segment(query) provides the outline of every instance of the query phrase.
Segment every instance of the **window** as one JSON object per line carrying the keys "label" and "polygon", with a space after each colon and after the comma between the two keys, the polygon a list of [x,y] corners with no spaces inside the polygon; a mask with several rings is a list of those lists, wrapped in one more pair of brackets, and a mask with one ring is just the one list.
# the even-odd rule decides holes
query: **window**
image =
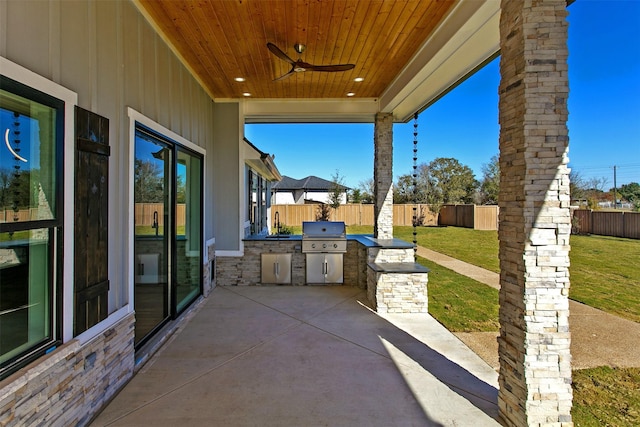
{"label": "window", "polygon": [[248,218],[250,225],[249,233],[253,235],[266,233],[268,228],[267,211],[267,197],[268,183],[266,179],[247,166],[247,174],[248,192],[247,196],[248,200]]}
{"label": "window", "polygon": [[59,285],[62,281],[60,261],[62,252],[63,192],[64,102],[2,75],[0,79],[0,129],[2,140],[0,144],[0,378],[4,377],[21,365],[44,353],[58,343],[61,337]]}

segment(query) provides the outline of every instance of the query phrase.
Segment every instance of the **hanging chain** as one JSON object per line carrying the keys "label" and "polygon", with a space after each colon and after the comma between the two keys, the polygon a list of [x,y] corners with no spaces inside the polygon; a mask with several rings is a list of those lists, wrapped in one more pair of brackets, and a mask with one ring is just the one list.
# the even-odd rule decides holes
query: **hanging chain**
{"label": "hanging chain", "polygon": [[[19,198],[22,190],[20,187],[21,164],[19,155],[21,138],[20,135],[20,114],[14,111],[13,133],[14,142],[12,151],[14,155],[15,165],[14,164],[13,180],[14,184],[13,193],[14,194],[12,207],[13,209],[13,221],[19,221],[19,206],[20,202]],[[8,139],[6,143],[9,143]]]}
{"label": "hanging chain", "polygon": [[413,183],[412,181],[413,189],[413,234],[414,256],[414,262],[417,262],[417,227],[418,223],[417,200],[417,181],[418,169],[417,165],[418,127],[418,113],[414,113],[413,152]]}

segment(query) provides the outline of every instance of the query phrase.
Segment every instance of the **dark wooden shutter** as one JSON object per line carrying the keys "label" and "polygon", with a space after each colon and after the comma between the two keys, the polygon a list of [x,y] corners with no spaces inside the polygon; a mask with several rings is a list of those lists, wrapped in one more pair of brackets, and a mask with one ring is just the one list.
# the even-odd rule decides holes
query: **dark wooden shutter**
{"label": "dark wooden shutter", "polygon": [[74,334],[78,335],[107,317],[108,313],[108,292],[109,288],[108,269],[108,172],[110,150],[109,143],[109,120],[76,106],[75,196],[74,264],[75,314]]}

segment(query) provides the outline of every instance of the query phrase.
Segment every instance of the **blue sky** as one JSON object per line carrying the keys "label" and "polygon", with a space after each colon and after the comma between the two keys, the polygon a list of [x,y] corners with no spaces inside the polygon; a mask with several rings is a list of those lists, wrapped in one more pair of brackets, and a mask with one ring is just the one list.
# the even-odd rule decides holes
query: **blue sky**
{"label": "blue sky", "polygon": [[[584,178],[607,179],[606,190],[613,186],[613,165],[617,166],[617,185],[640,181],[640,0],[578,0],[569,7],[569,107],[570,167]],[[482,179],[482,166],[498,153],[498,103],[499,57],[420,115],[418,122],[418,163],[427,163],[438,157],[453,157],[473,170],[478,180]],[[276,156],[275,162],[282,174],[298,179],[312,174],[329,180],[338,170],[347,185],[353,188],[373,176],[373,124],[271,124],[267,125],[246,125],[245,136],[262,150]],[[410,173],[412,164],[413,127],[413,122],[394,125],[394,181],[399,175]]]}

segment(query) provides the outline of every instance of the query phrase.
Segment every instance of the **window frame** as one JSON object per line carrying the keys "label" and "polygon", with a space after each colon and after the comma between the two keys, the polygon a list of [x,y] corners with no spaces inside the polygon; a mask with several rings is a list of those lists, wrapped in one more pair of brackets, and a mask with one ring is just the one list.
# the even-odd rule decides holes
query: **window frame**
{"label": "window frame", "polygon": [[73,215],[65,215],[65,208],[73,207],[73,181],[74,111],[77,100],[77,94],[70,90],[0,56],[0,67],[4,88],[8,87],[10,92],[56,109],[56,127],[55,144],[56,162],[55,167],[56,181],[54,186],[56,194],[55,218],[2,224],[0,228],[1,232],[41,229],[49,230],[48,256],[50,285],[48,291],[50,296],[49,305],[50,336],[10,359],[0,376],[4,378],[29,363],[54,350],[59,345],[73,338],[73,309],[64,311],[64,307],[72,307],[73,293]]}

